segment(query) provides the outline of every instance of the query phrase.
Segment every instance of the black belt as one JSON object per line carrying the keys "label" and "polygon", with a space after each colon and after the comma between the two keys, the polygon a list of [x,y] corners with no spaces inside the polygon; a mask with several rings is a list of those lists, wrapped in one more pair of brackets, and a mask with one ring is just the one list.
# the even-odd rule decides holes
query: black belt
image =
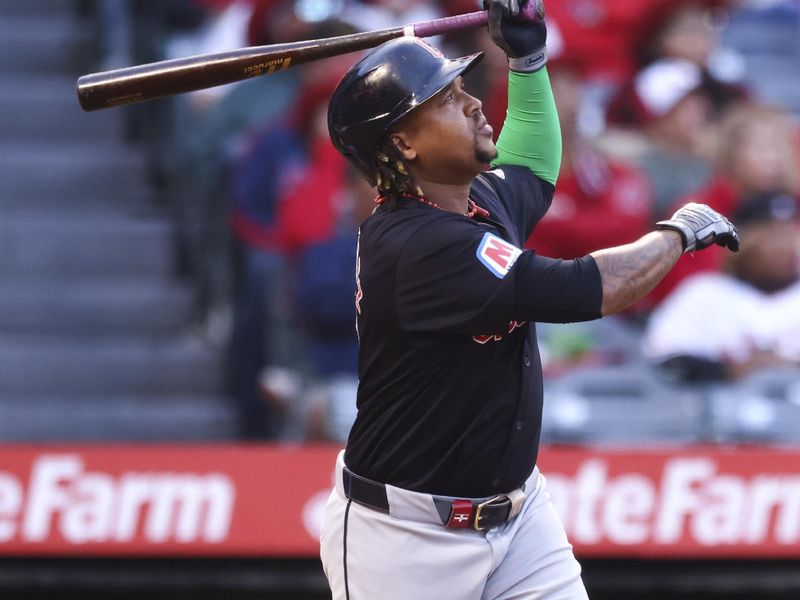
{"label": "black belt", "polygon": [[[491,529],[507,522],[512,514],[512,500],[505,494],[483,499],[455,499],[432,496],[443,525],[449,528],[470,528],[480,531]],[[360,476],[343,467],[343,486],[346,497],[358,503],[389,514],[389,504],[385,485]]]}

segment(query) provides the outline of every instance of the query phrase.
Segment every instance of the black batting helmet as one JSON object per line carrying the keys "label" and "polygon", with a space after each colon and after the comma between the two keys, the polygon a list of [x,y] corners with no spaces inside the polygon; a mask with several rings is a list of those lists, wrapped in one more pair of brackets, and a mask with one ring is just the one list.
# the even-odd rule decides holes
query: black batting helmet
{"label": "black batting helmet", "polygon": [[334,145],[367,179],[372,186],[376,185],[375,154],[378,146],[388,132],[401,118],[448,86],[459,76],[469,71],[483,56],[483,52],[451,60],[446,58],[438,49],[416,37],[402,37],[383,44],[364,57],[347,72],[335,90],[329,103],[328,118],[329,133]]}

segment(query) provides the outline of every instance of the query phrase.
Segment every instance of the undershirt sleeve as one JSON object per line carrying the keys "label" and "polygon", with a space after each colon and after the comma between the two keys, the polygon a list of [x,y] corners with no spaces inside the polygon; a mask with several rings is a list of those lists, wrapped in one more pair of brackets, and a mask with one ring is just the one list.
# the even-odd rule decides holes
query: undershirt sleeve
{"label": "undershirt sleeve", "polygon": [[506,117],[496,145],[498,153],[497,158],[491,163],[493,168],[503,165],[517,165],[527,167],[542,179],[555,185],[558,177],[562,153],[562,142],[559,120],[546,67],[532,73],[509,72],[508,105]]}

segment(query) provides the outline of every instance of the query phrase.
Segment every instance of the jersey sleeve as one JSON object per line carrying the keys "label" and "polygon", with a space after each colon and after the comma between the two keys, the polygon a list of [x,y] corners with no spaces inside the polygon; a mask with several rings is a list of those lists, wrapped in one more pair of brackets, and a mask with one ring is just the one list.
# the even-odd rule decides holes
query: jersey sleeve
{"label": "jersey sleeve", "polygon": [[480,174],[473,184],[471,192],[479,204],[487,209],[496,216],[498,211],[505,211],[505,217],[499,220],[514,224],[520,245],[524,243],[551,205],[555,189],[553,184],[539,177],[526,167],[507,165]]}
{"label": "jersey sleeve", "polygon": [[599,272],[592,258],[564,261],[542,258],[503,239],[496,232],[460,217],[445,217],[430,222],[413,235],[401,253],[396,272],[396,308],[401,327],[407,331],[476,335],[503,333],[511,321],[535,321],[566,322],[599,319],[602,294]]}

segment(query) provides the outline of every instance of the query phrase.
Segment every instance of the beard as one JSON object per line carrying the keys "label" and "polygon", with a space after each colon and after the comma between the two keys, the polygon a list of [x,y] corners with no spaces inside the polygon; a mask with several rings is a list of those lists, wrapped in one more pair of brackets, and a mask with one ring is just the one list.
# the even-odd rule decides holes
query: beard
{"label": "beard", "polygon": [[498,151],[494,146],[490,149],[482,148],[479,143],[478,135],[476,134],[474,141],[474,156],[477,161],[483,164],[488,164],[498,157]]}

